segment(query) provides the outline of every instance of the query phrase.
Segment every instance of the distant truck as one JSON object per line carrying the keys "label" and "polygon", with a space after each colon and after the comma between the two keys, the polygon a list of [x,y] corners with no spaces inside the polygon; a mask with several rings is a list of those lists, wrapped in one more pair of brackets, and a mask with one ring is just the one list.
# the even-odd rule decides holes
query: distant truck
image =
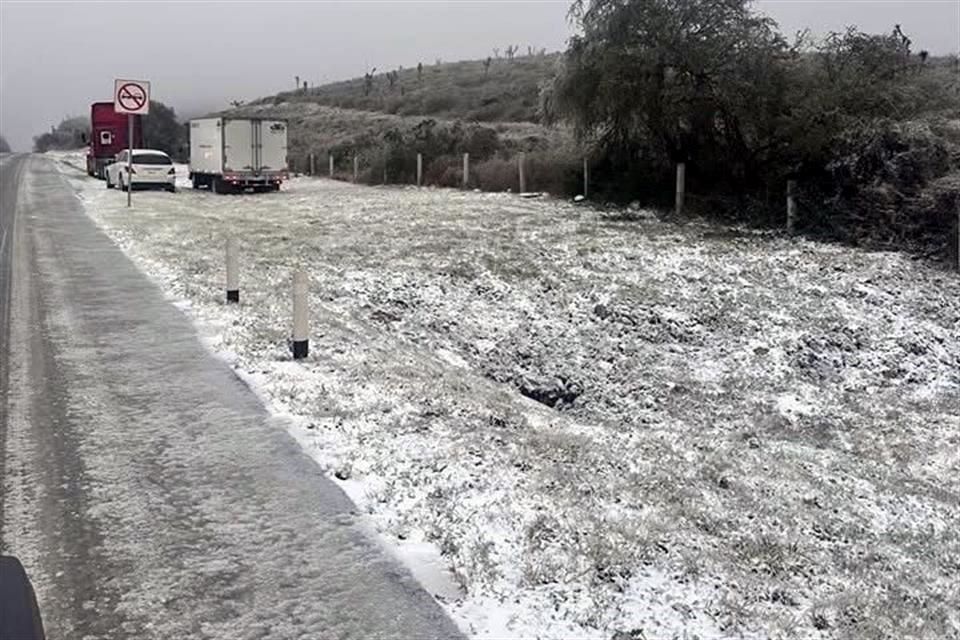
{"label": "distant truck", "polygon": [[[126,114],[119,114],[114,112],[114,102],[96,102],[91,105],[91,117],[90,138],[87,155],[87,171],[88,175],[102,179],[106,179],[106,167],[113,162],[117,153],[128,148],[128,123]],[[133,147],[143,147],[142,125],[140,116],[134,116],[134,134]]]}
{"label": "distant truck", "polygon": [[281,184],[287,177],[287,153],[288,131],[287,122],[283,120],[247,118],[223,118],[194,119],[190,123],[190,157],[189,174],[194,190],[205,187],[216,193],[225,193],[251,189],[258,191],[279,190]]}

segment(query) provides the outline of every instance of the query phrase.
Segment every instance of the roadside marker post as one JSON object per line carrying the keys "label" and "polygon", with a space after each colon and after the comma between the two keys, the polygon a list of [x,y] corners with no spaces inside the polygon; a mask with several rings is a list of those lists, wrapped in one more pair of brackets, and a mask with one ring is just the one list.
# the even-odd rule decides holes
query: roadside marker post
{"label": "roadside marker post", "polygon": [[239,303],[238,242],[235,236],[230,235],[227,239],[226,244],[226,299],[227,303]]}
{"label": "roadside marker post", "polygon": [[150,93],[150,82],[138,80],[115,79],[114,92],[114,109],[116,113],[127,114],[128,125],[127,190],[127,208],[132,206],[133,176],[132,157],[134,130],[134,117],[138,115],[145,115],[149,113]]}
{"label": "roadside marker post", "polygon": [[329,170],[329,178],[332,179],[334,178],[334,155],[331,153],[328,158]]}
{"label": "roadside marker post", "polygon": [[417,186],[420,187],[422,186],[422,181],[423,159],[421,153],[417,153],[416,165],[417,169]]}
{"label": "roadside marker post", "polygon": [[306,272],[302,270],[297,270],[294,275],[293,282],[293,331],[292,350],[294,359],[302,359],[307,357],[309,352],[308,337],[308,278]]}
{"label": "roadside marker post", "polygon": [[676,172],[676,186],[675,213],[678,215],[682,213],[684,207],[685,193],[685,163],[677,163]]}
{"label": "roadside marker post", "polygon": [[519,193],[526,193],[525,163],[525,153],[520,153],[518,159],[519,187]]}
{"label": "roadside marker post", "polygon": [[463,153],[463,189],[468,189],[469,181],[469,153]]}
{"label": "roadside marker post", "polygon": [[788,234],[793,235],[795,231],[796,205],[795,200],[796,181],[791,179],[787,181],[787,220],[786,224]]}
{"label": "roadside marker post", "polygon": [[356,183],[358,182],[359,166],[359,156],[355,155],[353,159],[353,182]]}

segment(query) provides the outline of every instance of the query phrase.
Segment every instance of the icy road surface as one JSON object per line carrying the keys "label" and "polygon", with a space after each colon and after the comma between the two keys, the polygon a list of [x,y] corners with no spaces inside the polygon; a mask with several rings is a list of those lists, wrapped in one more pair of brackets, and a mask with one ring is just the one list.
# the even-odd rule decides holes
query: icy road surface
{"label": "icy road surface", "polygon": [[3,313],[0,326],[2,485],[1,551],[19,556],[34,580],[49,639],[127,638],[169,640],[174,638],[285,639],[450,638],[460,634],[429,595],[363,531],[352,504],[269,416],[248,388],[199,344],[192,325],[89,219],[53,162],[39,157],[17,156],[0,164],[0,275]]}
{"label": "icy road surface", "polygon": [[[628,219],[554,201],[430,189],[371,188],[298,177],[276,194],[225,196],[194,192],[139,194],[133,212],[124,208],[125,197],[61,164],[94,220],[194,318],[206,342],[252,385],[307,449],[401,550],[431,545],[464,585],[463,598],[445,598],[446,609],[479,638],[844,638],[957,638],[960,630],[960,277],[904,255],[863,251],[735,229]],[[288,357],[291,273],[298,267],[310,273],[313,333],[309,360],[294,364]],[[228,232],[241,240],[241,306],[223,305],[223,245]]]}

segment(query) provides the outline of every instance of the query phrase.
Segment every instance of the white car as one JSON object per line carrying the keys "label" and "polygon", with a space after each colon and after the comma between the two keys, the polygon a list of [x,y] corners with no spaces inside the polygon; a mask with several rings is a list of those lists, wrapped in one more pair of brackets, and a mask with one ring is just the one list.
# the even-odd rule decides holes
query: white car
{"label": "white car", "polygon": [[126,190],[132,184],[133,188],[144,187],[162,188],[172,192],[176,190],[175,186],[176,174],[171,158],[163,151],[147,149],[132,149],[132,175],[128,173],[128,151],[124,150],[117,154],[113,163],[106,167],[106,188],[118,187],[122,190]]}

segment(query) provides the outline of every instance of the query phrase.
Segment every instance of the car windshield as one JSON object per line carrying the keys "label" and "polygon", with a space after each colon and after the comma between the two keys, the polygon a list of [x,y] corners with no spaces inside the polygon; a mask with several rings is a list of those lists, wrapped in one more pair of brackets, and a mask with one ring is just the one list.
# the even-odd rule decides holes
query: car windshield
{"label": "car windshield", "polygon": [[172,161],[168,156],[160,154],[133,154],[133,164],[150,165],[171,165]]}

